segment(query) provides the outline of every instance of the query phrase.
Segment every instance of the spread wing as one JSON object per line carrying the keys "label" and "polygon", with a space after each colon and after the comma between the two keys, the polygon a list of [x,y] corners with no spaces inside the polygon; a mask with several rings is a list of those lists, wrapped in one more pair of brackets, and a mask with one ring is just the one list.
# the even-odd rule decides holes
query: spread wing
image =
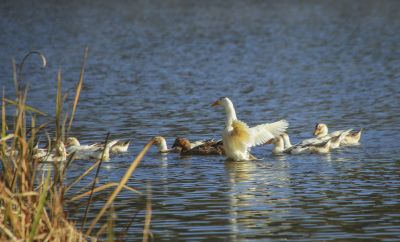
{"label": "spread wing", "polygon": [[250,147],[263,144],[276,137],[277,137],[285,132],[289,125],[287,121],[285,120],[281,120],[276,122],[272,123],[263,124],[250,128],[250,135],[251,133],[250,142]]}

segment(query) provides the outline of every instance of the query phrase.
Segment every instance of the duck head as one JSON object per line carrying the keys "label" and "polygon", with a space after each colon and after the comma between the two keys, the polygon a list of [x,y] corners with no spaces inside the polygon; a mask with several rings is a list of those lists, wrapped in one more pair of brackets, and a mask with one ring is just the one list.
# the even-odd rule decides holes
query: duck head
{"label": "duck head", "polygon": [[159,152],[168,152],[168,149],[165,138],[161,136],[156,136],[153,138],[154,144],[156,144],[157,145]]}
{"label": "duck head", "polygon": [[228,97],[222,97],[217,100],[211,105],[213,107],[220,106],[224,107],[226,115],[226,125],[224,126],[228,127],[231,125],[233,120],[237,120],[237,118],[236,113],[232,102]]}
{"label": "duck head", "polygon": [[328,134],[328,128],[326,124],[321,123],[317,123],[315,127],[313,135],[318,137],[322,137]]}
{"label": "duck head", "polygon": [[221,106],[225,107],[231,105],[232,105],[232,104],[231,100],[227,97],[222,97],[220,98],[214,102],[213,102],[211,106],[214,107]]}
{"label": "duck head", "polygon": [[187,151],[191,149],[191,145],[189,140],[185,138],[177,137],[172,147],[173,148],[177,149],[175,148],[181,149],[182,152]]}
{"label": "duck head", "polygon": [[67,139],[66,146],[80,146],[80,143],[77,138],[73,137],[68,137]]}

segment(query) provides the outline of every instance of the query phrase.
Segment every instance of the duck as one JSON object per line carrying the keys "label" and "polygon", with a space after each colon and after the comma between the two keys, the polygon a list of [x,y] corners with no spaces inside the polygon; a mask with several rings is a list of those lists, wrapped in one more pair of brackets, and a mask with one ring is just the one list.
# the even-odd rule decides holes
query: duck
{"label": "duck", "polygon": [[222,140],[218,141],[210,140],[206,141],[201,144],[197,145],[193,147],[189,140],[185,138],[178,137],[175,141],[172,147],[172,148],[176,148],[180,150],[180,154],[183,155],[223,155],[225,154]]}
{"label": "duck", "polygon": [[318,154],[326,154],[330,152],[332,140],[328,140],[322,143],[316,144],[311,144],[310,147],[311,153]]}
{"label": "duck", "polygon": [[[174,143],[170,150],[168,147],[165,138],[162,136],[155,136],[153,139],[155,143],[157,146],[159,153],[180,153],[181,151],[181,147],[174,144],[176,144],[178,144],[180,139],[184,139],[185,138],[177,137],[174,142]],[[200,140],[196,141],[187,143],[190,145],[190,149],[194,149],[193,148],[203,144],[206,142],[211,141],[209,140]]]}
{"label": "duck", "polygon": [[[100,142],[88,145],[81,145],[79,141],[76,137],[71,137],[67,138],[67,151],[71,153],[77,150],[95,151],[99,149],[100,148],[104,148],[105,144],[105,142]],[[130,144],[130,140],[126,140],[126,141],[115,139],[117,140],[112,140],[108,142],[113,144],[110,148],[111,153],[122,153],[127,152],[128,149]]]}
{"label": "duck", "polygon": [[[128,150],[131,140],[114,140],[116,141],[114,145],[112,147],[111,145],[110,152],[113,153],[126,153]],[[102,145],[104,148],[105,142],[101,142],[101,143],[95,145],[99,146]]]}
{"label": "duck", "polygon": [[173,149],[169,149],[166,142],[165,138],[162,136],[155,136],[153,139],[153,140],[157,147],[159,153],[168,153],[170,152],[175,153],[179,153],[180,151],[174,148]]}
{"label": "duck", "polygon": [[274,139],[273,140],[269,142],[274,144],[274,147],[272,151],[273,155],[292,154],[310,154],[308,153],[323,154],[328,153],[330,150],[332,140],[327,140],[323,142],[311,143],[304,145],[300,143],[292,146],[289,137],[287,133],[285,133]]}
{"label": "duck", "polygon": [[341,145],[350,145],[359,144],[359,141],[361,137],[362,129],[358,131],[353,131],[352,129],[335,131],[331,133],[328,133],[328,127],[326,124],[322,123],[317,123],[315,127],[313,135],[314,134],[317,138],[330,137],[338,136],[342,133],[345,132],[348,134],[341,140]]}
{"label": "duck", "polygon": [[280,136],[281,134],[285,132],[288,127],[288,123],[286,120],[282,120],[272,123],[261,124],[251,128],[245,123],[237,119],[235,108],[231,100],[227,97],[221,97],[212,104],[213,107],[220,106],[224,107],[226,116],[225,127],[222,133],[223,146],[228,160],[237,161],[253,160],[257,158],[250,154],[250,149],[255,146],[267,143],[270,140]]}
{"label": "duck", "polygon": [[272,153],[275,155],[290,154],[304,154],[311,153],[312,149],[311,148],[311,144],[307,145],[295,144],[297,145],[292,145],[290,141],[289,136],[285,133],[275,138],[268,142],[270,145],[270,143],[274,144],[274,148],[272,149]]}
{"label": "duck", "polygon": [[347,130],[341,133],[341,134],[337,136],[332,136],[334,137],[330,138],[331,142],[330,148],[332,149],[336,149],[340,147],[340,146],[344,144],[343,143],[344,139],[350,134],[351,130]]}
{"label": "duck", "polygon": [[279,137],[282,141],[283,139],[283,144],[284,152],[290,154],[300,154],[311,153],[312,149],[311,148],[313,144],[313,143],[308,144],[310,145],[303,145],[299,144],[293,145],[291,144],[289,136],[287,133],[284,133]]}
{"label": "duck", "polygon": [[361,128],[360,130],[356,131],[352,131],[342,140],[341,144],[344,145],[358,145],[361,138],[361,136],[363,129]]}
{"label": "duck", "polygon": [[100,144],[102,143],[96,143],[89,145],[81,145],[79,141],[76,137],[68,137],[66,142],[67,150],[68,153],[71,153],[79,150],[80,151],[84,151],[84,150],[88,151],[92,151],[96,150],[101,147],[103,147],[105,146]]}
{"label": "duck", "polygon": [[42,162],[53,162],[57,161],[62,162],[67,160],[68,155],[64,144],[61,140],[57,142],[51,142],[54,144],[53,148],[49,147],[49,145],[45,148],[40,148],[37,146],[34,147],[33,152],[33,158],[37,159]]}
{"label": "duck", "polygon": [[109,142],[108,142],[106,146],[104,148],[104,145],[99,145],[92,147],[89,148],[84,146],[82,147],[86,147],[84,149],[80,148],[83,146],[75,146],[75,149],[72,149],[70,153],[73,157],[75,159],[82,159],[80,160],[89,159],[102,159],[106,161],[110,160],[110,150],[112,146],[116,144],[119,140],[113,140]]}

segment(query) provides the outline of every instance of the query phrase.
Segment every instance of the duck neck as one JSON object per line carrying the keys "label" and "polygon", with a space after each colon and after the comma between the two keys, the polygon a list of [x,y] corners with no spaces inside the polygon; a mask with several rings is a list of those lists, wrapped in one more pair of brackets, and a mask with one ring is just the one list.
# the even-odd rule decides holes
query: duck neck
{"label": "duck neck", "polygon": [[70,143],[71,146],[80,146],[80,142],[76,139],[73,139]]}
{"label": "duck neck", "polygon": [[226,127],[230,127],[231,126],[233,121],[238,119],[237,118],[236,113],[232,102],[229,100],[227,100],[226,104],[224,106],[226,114]]}
{"label": "duck neck", "polygon": [[287,149],[291,147],[292,145],[291,143],[288,135],[282,135],[284,144],[284,148]]}
{"label": "duck neck", "polygon": [[274,144],[275,146],[273,150],[273,153],[282,153],[284,149],[284,142],[282,138],[281,137],[277,138],[277,139]]}
{"label": "duck neck", "polygon": [[163,140],[162,138],[158,144],[159,153],[160,152],[167,152],[168,150],[167,144],[165,139],[163,137]]}

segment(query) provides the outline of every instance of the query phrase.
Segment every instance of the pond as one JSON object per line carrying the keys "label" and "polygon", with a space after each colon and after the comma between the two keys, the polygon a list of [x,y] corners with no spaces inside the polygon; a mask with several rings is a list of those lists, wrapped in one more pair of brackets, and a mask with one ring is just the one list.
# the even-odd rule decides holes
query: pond
{"label": "pond", "polygon": [[[221,156],[202,156],[182,157],[177,154],[159,154],[155,147],[150,150],[128,183],[145,194],[140,196],[124,191],[115,204],[117,212],[117,230],[123,230],[130,221],[134,221],[127,234],[130,240],[141,240],[147,186],[151,188],[152,212],[151,230],[155,241],[196,241],[203,240],[262,241],[375,240],[400,241],[400,34],[400,3],[395,1],[116,1],[20,2],[8,1],[0,5],[0,82],[9,97],[13,97],[11,57],[19,62],[30,49],[42,50],[48,60],[48,67],[40,70],[36,57],[28,59],[22,80],[29,85],[28,103],[50,114],[55,114],[56,72],[61,68],[64,91],[72,90],[78,79],[85,47],[90,48],[83,89],[71,135],[76,136],[84,143],[104,140],[108,131],[112,138],[132,139],[128,154],[114,156],[102,166],[100,173],[101,182],[119,181],[134,158],[147,142],[156,135],[164,136],[170,146],[177,135],[193,140],[214,138],[220,140],[225,118],[224,110],[212,108],[211,103],[223,95],[233,100],[239,118],[251,125],[287,119],[289,123],[288,132],[294,143],[311,136],[316,122],[324,122],[333,130],[352,128],[365,129],[359,146],[339,148],[326,155],[273,156],[271,145],[254,147],[251,152],[261,160],[244,162],[227,162]],[[71,165],[68,176],[75,177],[94,162],[76,160]],[[77,185],[75,192],[87,185],[91,176]],[[93,207],[89,216],[93,217],[100,206],[100,202]],[[83,213],[82,208],[74,214]]]}

